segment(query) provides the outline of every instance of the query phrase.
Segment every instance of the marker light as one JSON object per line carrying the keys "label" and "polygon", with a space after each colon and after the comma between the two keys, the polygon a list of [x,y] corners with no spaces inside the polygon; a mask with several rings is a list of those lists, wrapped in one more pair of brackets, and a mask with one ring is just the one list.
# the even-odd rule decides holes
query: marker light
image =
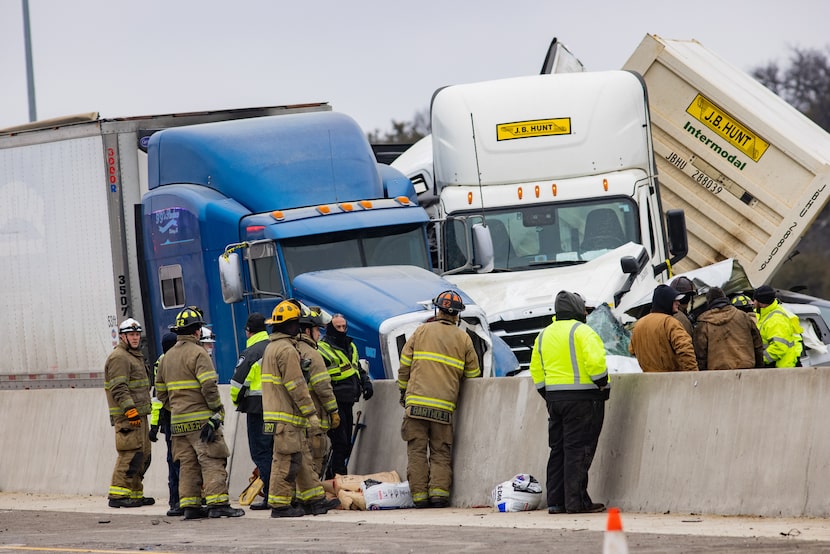
{"label": "marker light", "polygon": [[395,198],[397,202],[402,205],[405,206],[411,205],[411,203],[408,197],[404,196],[399,196]]}
{"label": "marker light", "polygon": [[248,226],[245,230],[249,233],[254,233],[263,231],[266,227],[262,225],[255,225],[253,226]]}
{"label": "marker light", "polygon": [[520,200],[521,200],[523,196],[523,192],[522,187],[518,187],[517,192],[519,201]]}
{"label": "marker light", "polygon": [[605,192],[609,191],[608,190],[608,181],[607,179],[603,179],[603,187]]}
{"label": "marker light", "polygon": [[279,210],[276,210],[271,212],[271,216],[276,220],[280,221],[284,219],[285,218],[283,212]]}
{"label": "marker light", "polygon": [[331,213],[331,208],[327,205],[322,205],[317,207],[317,211],[322,214],[326,215]]}
{"label": "marker light", "polygon": [[551,185],[553,197],[554,196],[555,198],[557,195],[557,187],[556,183],[554,183]]}
{"label": "marker light", "polygon": [[353,211],[353,205],[350,203],[344,203],[340,204],[340,207],[343,211],[348,212]]}
{"label": "marker light", "polygon": [[365,209],[371,209],[373,206],[372,202],[367,200],[363,200],[358,203]]}
{"label": "marker light", "polygon": [[538,198],[540,197],[540,188],[537,184],[535,187],[534,193],[535,191],[535,197]]}

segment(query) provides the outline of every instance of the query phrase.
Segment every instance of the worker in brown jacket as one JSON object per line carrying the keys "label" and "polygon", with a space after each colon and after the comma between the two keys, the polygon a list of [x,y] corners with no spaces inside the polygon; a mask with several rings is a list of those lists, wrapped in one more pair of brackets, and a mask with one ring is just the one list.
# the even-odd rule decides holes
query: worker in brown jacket
{"label": "worker in brown jacket", "polygon": [[325,361],[317,348],[317,342],[321,336],[320,328],[326,325],[324,321],[321,308],[300,306],[301,314],[299,319],[300,333],[297,337],[297,346],[301,359],[301,367],[321,425],[314,427],[309,427],[308,434],[309,445],[312,457],[312,466],[315,473],[322,478],[323,467],[329,447],[327,432],[330,428],[336,429],[340,424],[337,402],[332,389],[331,381]]}
{"label": "worker in brown jacket", "polygon": [[313,470],[307,435],[308,429],[321,426],[303,374],[296,338],[300,331],[300,310],[292,300],[284,300],[275,307],[271,318],[265,322],[272,326],[268,344],[262,357],[262,389],[264,432],[275,436],[269,489],[268,504],[272,507],[271,517],[300,517],[307,513],[322,514],[339,505],[338,499],[327,500],[320,480]]}
{"label": "worker in brown jacket", "polygon": [[759,329],[752,316],[732,305],[720,287],[711,287],[706,295],[708,309],[698,317],[694,333],[694,346],[698,364],[700,370],[716,369],[740,369],[764,367],[764,349]]}
{"label": "worker in brown jacket", "polygon": [[153,498],[143,496],[143,477],[150,463],[151,449],[147,416],[152,410],[149,376],[139,347],[142,330],[141,324],[133,318],[128,318],[119,325],[119,342],[107,359],[105,365],[105,387],[111,425],[115,428],[115,445],[118,454],[108,493],[108,505],[113,508],[136,507],[155,504]]}
{"label": "worker in brown jacket", "polygon": [[[244,511],[230,506],[228,490],[226,464],[230,454],[221,427],[224,416],[224,408],[219,394],[217,374],[209,354],[200,343],[202,327],[205,323],[200,309],[189,306],[178,313],[175,324],[169,328],[177,335],[177,343],[161,358],[155,383],[157,398],[171,414],[171,426],[173,458],[180,463],[179,488],[179,505],[184,511],[184,519],[235,517],[244,515]],[[204,496],[207,508],[201,508]]]}
{"label": "worker in brown jacket", "polygon": [[463,379],[479,377],[481,373],[478,358],[469,335],[458,327],[459,315],[465,308],[462,299],[456,291],[448,290],[439,294],[433,301],[435,308],[434,320],[420,325],[409,338],[401,351],[398,378],[401,405],[405,408],[401,437],[407,442],[407,477],[415,506],[419,508],[449,506],[452,480],[453,415]]}
{"label": "worker in brown jacket", "polygon": [[653,294],[651,313],[641,318],[635,323],[629,345],[629,352],[636,357],[643,372],[698,371],[692,338],[682,325],[673,315],[678,309],[680,300],[686,296],[667,285],[658,285]]}

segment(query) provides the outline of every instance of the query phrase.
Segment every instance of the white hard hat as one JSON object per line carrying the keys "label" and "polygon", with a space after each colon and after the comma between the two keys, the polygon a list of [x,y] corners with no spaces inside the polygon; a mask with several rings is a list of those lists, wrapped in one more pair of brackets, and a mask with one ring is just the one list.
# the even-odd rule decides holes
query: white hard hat
{"label": "white hard hat", "polygon": [[132,318],[128,318],[122,322],[119,326],[119,334],[129,332],[139,332],[139,333],[143,331],[141,324],[136,320]]}
{"label": "white hard hat", "polygon": [[205,343],[215,343],[215,336],[213,332],[207,327],[203,326],[201,329],[201,335],[200,342]]}

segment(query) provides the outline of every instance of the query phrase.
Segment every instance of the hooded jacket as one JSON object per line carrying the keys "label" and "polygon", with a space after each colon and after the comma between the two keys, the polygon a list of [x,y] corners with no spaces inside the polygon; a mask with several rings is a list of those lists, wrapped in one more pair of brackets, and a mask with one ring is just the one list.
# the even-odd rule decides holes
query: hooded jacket
{"label": "hooded jacket", "polygon": [[736,308],[730,304],[726,297],[713,300],[708,310],[699,315],[694,333],[694,347],[698,364],[700,370],[715,369],[741,369],[763,367],[763,347],[760,334],[754,319],[751,315]]}
{"label": "hooded jacket", "polygon": [[635,323],[629,345],[629,352],[636,357],[643,372],[698,371],[692,339],[680,322],[672,316],[673,303],[678,291],[664,285],[659,285],[655,290],[652,303],[652,312],[641,318]]}
{"label": "hooded jacket", "polygon": [[803,347],[801,334],[803,330],[797,317],[785,309],[777,300],[773,300],[771,304],[760,309],[758,316],[758,324],[764,348],[764,360],[766,365],[770,366],[791,368],[797,366]]}

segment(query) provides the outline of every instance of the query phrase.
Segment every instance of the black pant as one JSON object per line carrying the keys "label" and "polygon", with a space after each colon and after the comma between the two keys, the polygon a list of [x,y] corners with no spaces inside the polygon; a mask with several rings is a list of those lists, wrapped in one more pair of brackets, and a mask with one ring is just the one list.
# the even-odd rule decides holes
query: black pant
{"label": "black pant", "polygon": [[249,449],[252,460],[257,468],[261,479],[264,485],[262,490],[267,502],[268,497],[273,451],[274,439],[273,435],[263,433],[263,413],[247,413],[247,429]]}
{"label": "black pant", "polygon": [[346,462],[350,454],[351,444],[351,436],[353,429],[353,409],[354,403],[337,399],[338,410],[341,421],[339,426],[335,429],[328,430],[328,435],[332,444],[331,446],[332,450],[331,460],[326,473],[326,479],[333,478],[335,474],[347,475],[348,471]]}
{"label": "black pant", "polygon": [[589,470],[595,454],[604,418],[604,400],[576,399],[578,400],[548,400],[547,407],[549,416],[548,433],[548,440],[550,451],[547,467],[547,480],[546,484],[548,506],[558,506],[572,512],[579,512],[589,507],[592,501],[587,491]]}
{"label": "black pant", "polygon": [[179,502],[179,477],[180,465],[177,460],[173,460],[172,451],[172,437],[169,424],[160,426],[165,438],[167,449],[167,454],[166,458],[168,471],[169,505],[171,509],[178,508]]}

